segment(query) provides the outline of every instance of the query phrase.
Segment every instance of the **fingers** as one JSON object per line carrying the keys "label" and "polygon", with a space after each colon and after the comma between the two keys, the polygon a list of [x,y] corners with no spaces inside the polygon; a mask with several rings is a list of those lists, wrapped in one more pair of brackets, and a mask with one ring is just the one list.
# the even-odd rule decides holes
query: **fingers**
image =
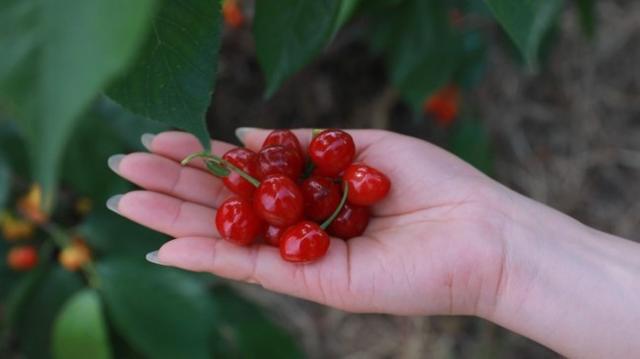
{"label": "fingers", "polygon": [[230,279],[260,284],[270,290],[346,309],[353,309],[354,301],[349,298],[349,267],[345,241],[333,239],[327,254],[321,261],[308,264],[298,264],[282,261],[277,248],[264,245],[258,245],[243,247],[221,240],[198,237],[176,238],[164,244],[151,260],[159,264],[172,266],[193,271],[209,272]]}
{"label": "fingers", "polygon": [[142,225],[174,237],[194,236],[215,237],[219,236],[214,223],[216,211],[211,208],[181,200],[164,194],[148,191],[134,191],[123,195],[114,197],[107,204],[110,209],[123,216]]}
{"label": "fingers", "polygon": [[[245,128],[238,128],[236,131],[236,135],[241,142],[248,148],[255,151],[259,151],[265,139],[273,129]],[[390,135],[390,133],[382,130],[367,130],[344,130],[347,132],[354,138],[359,152],[363,150],[370,145],[380,140],[384,137]],[[297,136],[304,150],[306,150],[311,140],[312,133],[312,129],[292,129],[291,131]]]}
{"label": "fingers", "polygon": [[190,167],[182,166],[175,161],[158,155],[145,153],[134,153],[124,156],[120,155],[112,157],[109,162],[110,167],[118,174],[129,181],[147,190],[157,192],[202,205],[217,208],[220,204],[230,193],[224,186],[221,180],[204,171]]}
{"label": "fingers", "polygon": [[[143,137],[143,142],[150,152],[166,157],[175,161],[179,162],[192,153],[199,152],[203,150],[202,146],[195,136],[184,132],[172,131],[168,131],[152,136]],[[237,147],[226,142],[211,140],[211,153],[221,156],[227,151]],[[205,168],[201,160],[195,160],[189,164],[195,167]]]}

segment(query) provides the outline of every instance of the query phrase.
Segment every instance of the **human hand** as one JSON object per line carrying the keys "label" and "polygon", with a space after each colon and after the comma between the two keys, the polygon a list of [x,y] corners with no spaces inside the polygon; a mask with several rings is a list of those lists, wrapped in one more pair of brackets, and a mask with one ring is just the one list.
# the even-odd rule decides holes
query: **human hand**
{"label": "human hand", "polygon": [[[178,132],[165,132],[154,137],[146,136],[144,143],[152,153],[136,153],[110,158],[110,165],[116,173],[145,189],[112,198],[109,207],[127,218],[176,238],[164,244],[150,259],[158,263],[194,271],[203,271],[236,280],[258,283],[267,289],[307,299],[349,311],[403,314],[481,314],[492,310],[503,271],[505,243],[502,234],[509,225],[503,188],[458,158],[426,142],[414,138],[379,130],[350,130],[358,150],[357,159],[381,170],[391,179],[392,189],[387,198],[373,207],[371,221],[363,236],[345,241],[333,238],[327,255],[316,263],[294,264],[281,260],[277,249],[266,245],[241,247],[220,239],[214,225],[215,209],[229,194],[220,180],[205,172],[201,162],[195,161],[188,167],[181,167],[179,161],[202,148],[193,136]],[[241,132],[246,147],[258,151],[269,130],[250,129]],[[212,153],[221,155],[234,146],[213,140]],[[310,142],[311,130],[294,130],[304,147]]]}

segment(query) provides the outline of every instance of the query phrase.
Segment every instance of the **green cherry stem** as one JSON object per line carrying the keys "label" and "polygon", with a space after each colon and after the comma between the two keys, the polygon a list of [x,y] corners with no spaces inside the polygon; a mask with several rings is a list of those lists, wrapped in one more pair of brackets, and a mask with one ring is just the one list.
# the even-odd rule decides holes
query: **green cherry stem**
{"label": "green cherry stem", "polygon": [[312,130],[312,139],[316,137],[321,133],[327,129],[321,128],[315,128],[313,129]]}
{"label": "green cherry stem", "polygon": [[260,187],[260,181],[250,175],[244,171],[222,158],[215,155],[210,154],[206,152],[198,152],[190,155],[180,162],[182,166],[186,165],[194,159],[197,158],[202,158],[210,161],[218,165],[226,168],[235,172],[250,183],[256,187]]}
{"label": "green cherry stem", "polygon": [[343,194],[341,200],[339,204],[331,216],[324,222],[319,226],[324,230],[326,230],[329,225],[333,222],[340,212],[346,202],[349,189],[348,183],[345,180],[343,183]]}

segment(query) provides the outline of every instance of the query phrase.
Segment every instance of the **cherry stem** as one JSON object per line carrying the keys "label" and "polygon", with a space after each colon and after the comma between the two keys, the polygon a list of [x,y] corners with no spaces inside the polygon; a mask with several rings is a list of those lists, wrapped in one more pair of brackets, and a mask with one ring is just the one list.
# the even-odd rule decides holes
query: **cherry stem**
{"label": "cherry stem", "polygon": [[315,128],[313,129],[312,130],[312,139],[316,137],[321,133],[327,129],[319,128]]}
{"label": "cherry stem", "polygon": [[319,226],[324,230],[333,222],[340,212],[344,206],[346,202],[349,189],[348,183],[345,180],[343,183],[343,194],[341,200],[339,204],[331,216],[324,222]]}
{"label": "cherry stem", "polygon": [[235,172],[250,183],[256,187],[260,187],[260,181],[250,175],[241,169],[222,158],[215,155],[210,154],[206,152],[198,152],[190,155],[180,162],[182,166],[186,165],[194,159],[197,158],[201,158],[212,161],[216,164],[224,166],[230,170]]}

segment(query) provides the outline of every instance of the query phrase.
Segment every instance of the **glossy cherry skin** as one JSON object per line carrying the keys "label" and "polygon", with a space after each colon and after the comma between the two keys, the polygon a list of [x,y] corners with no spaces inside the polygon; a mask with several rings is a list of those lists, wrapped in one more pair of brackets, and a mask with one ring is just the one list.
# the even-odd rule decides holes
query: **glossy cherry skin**
{"label": "glossy cherry skin", "polygon": [[[256,178],[258,167],[258,155],[254,152],[245,148],[235,148],[223,154],[223,158],[233,165],[239,168],[251,176]],[[255,190],[257,188],[245,179],[241,177],[238,173],[231,171],[228,176],[223,178],[223,183],[229,190],[238,195],[245,198],[250,198]]]}
{"label": "glossy cherry skin", "polygon": [[308,178],[302,183],[301,188],[304,198],[304,211],[306,218],[318,222],[325,220],[335,211],[340,202],[341,196],[339,186],[330,179],[323,177],[313,176]]}
{"label": "glossy cherry skin", "polygon": [[279,247],[280,239],[281,236],[285,229],[285,228],[275,226],[271,225],[268,225],[265,231],[264,235],[264,239],[267,244],[275,247]]}
{"label": "glossy cherry skin", "polygon": [[309,221],[302,221],[286,229],[280,238],[280,254],[283,259],[290,262],[302,263],[314,261],[324,256],[329,248],[330,243],[330,239],[326,232],[320,228],[319,224]]}
{"label": "glossy cherry skin", "polygon": [[268,147],[272,145],[281,145],[285,147],[290,148],[294,150],[304,159],[304,153],[301,145],[297,137],[291,131],[286,129],[282,130],[278,129],[271,132],[264,141],[262,145],[262,148]]}
{"label": "glossy cherry skin", "polygon": [[218,208],[215,219],[217,230],[222,238],[239,245],[249,245],[253,243],[262,232],[264,224],[261,218],[255,212],[251,204],[250,200],[237,197],[233,197],[228,199]]}
{"label": "glossy cherry skin", "polygon": [[276,226],[283,227],[289,226],[297,222],[302,218],[303,212],[303,195],[296,183],[288,177],[281,175],[274,175],[263,180],[255,192],[253,203],[256,213],[268,223]]}
{"label": "glossy cherry skin", "polygon": [[370,216],[369,209],[366,207],[354,205],[346,203],[337,216],[328,228],[328,232],[332,235],[339,238],[347,240],[351,238],[357,237],[363,234],[368,224]]}
{"label": "glossy cherry skin", "polygon": [[343,180],[347,182],[349,186],[348,199],[349,203],[364,206],[369,206],[383,199],[389,192],[391,184],[388,177],[374,168],[363,164],[351,164],[345,171],[343,175]]}
{"label": "glossy cherry skin", "polygon": [[329,177],[336,176],[351,164],[355,155],[355,145],[351,136],[347,133],[343,131],[335,129],[329,129],[323,131],[314,138],[311,142],[308,149],[309,155],[316,168],[315,173]]}
{"label": "glossy cherry skin", "polygon": [[301,176],[304,163],[303,159],[296,150],[280,145],[271,145],[260,150],[258,154],[258,162],[257,175],[258,179],[263,179],[272,175],[284,175],[292,179],[296,180]]}

